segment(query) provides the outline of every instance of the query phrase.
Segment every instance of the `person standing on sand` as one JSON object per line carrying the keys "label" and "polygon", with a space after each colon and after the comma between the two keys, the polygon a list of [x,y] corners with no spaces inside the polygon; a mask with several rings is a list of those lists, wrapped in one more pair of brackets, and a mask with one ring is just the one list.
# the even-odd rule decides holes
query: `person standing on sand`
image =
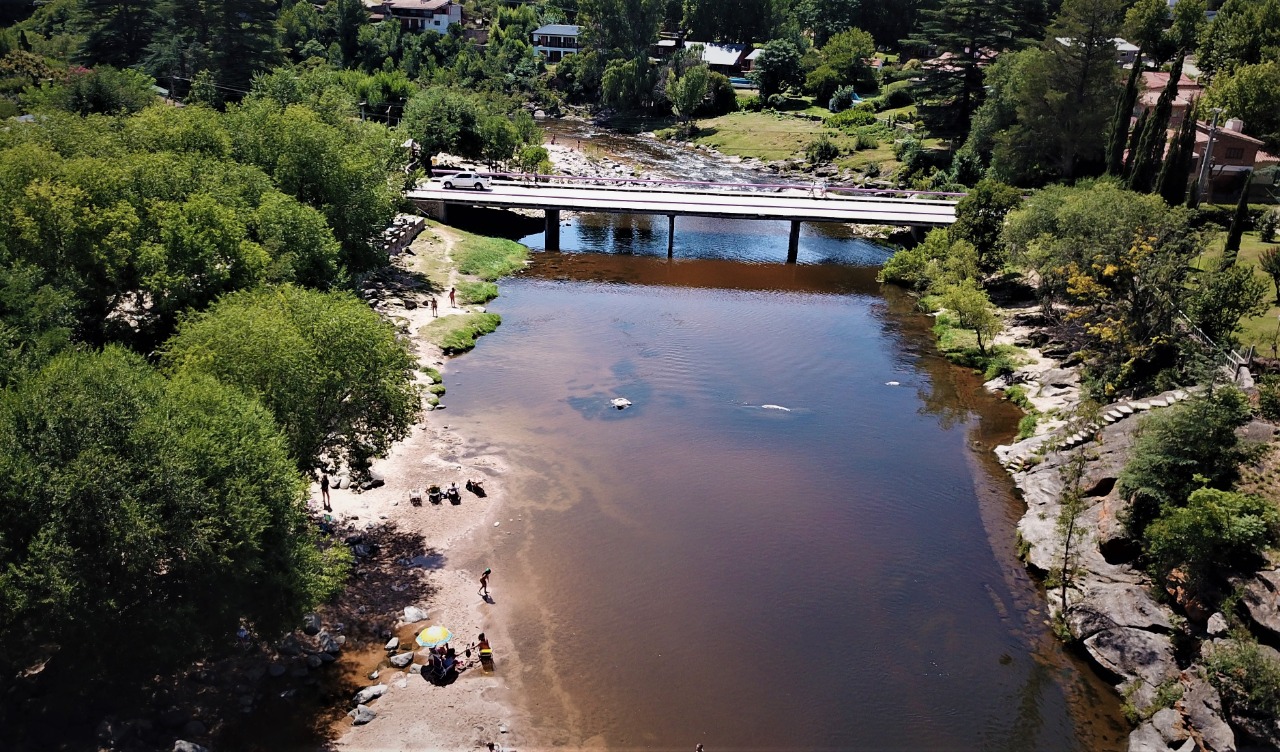
{"label": "person standing on sand", "polygon": [[329,480],[326,473],[321,472],[320,482],[323,505],[325,511],[332,511],[330,499],[329,486]]}
{"label": "person standing on sand", "polygon": [[455,296],[456,288],[451,287],[449,293],[449,297],[450,307],[456,307]]}
{"label": "person standing on sand", "polygon": [[438,315],[438,302],[435,296],[431,296],[430,301],[430,307],[433,318],[436,318]]}
{"label": "person standing on sand", "polygon": [[487,587],[488,581],[491,574],[491,568],[486,568],[482,574],[480,581],[480,588],[479,592],[482,596],[487,598],[489,594]]}

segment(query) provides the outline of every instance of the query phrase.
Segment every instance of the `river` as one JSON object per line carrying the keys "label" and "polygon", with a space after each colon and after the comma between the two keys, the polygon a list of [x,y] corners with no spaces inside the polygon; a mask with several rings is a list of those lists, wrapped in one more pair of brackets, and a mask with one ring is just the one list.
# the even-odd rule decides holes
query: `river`
{"label": "river", "polygon": [[[522,670],[518,680],[541,739],[550,744],[636,749],[805,749],[1123,750],[1126,732],[1113,691],[1051,637],[1043,597],[1016,559],[1014,526],[1021,507],[990,449],[1012,435],[1019,413],[983,392],[979,379],[934,355],[928,318],[914,312],[911,299],[874,281],[887,250],[836,227],[805,226],[798,264],[786,265],[786,223],[680,218],[673,261],[666,258],[666,218],[585,216],[563,228],[560,253],[541,252],[541,234],[523,239],[536,251],[528,271],[505,281],[490,309],[503,315],[502,327],[449,366],[449,426],[500,448],[511,460],[500,526],[479,533],[471,566],[494,568],[495,607],[505,609]],[[611,408],[614,396],[632,400],[629,410]]]}

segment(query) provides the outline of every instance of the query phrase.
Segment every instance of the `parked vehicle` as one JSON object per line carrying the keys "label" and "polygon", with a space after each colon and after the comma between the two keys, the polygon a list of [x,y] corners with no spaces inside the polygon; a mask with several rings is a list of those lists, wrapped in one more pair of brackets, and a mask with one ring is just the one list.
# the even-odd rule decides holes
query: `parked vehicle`
{"label": "parked vehicle", "polygon": [[442,179],[444,189],[450,189],[461,188],[479,190],[487,190],[491,189],[491,177],[472,172],[459,172],[454,174],[447,176]]}

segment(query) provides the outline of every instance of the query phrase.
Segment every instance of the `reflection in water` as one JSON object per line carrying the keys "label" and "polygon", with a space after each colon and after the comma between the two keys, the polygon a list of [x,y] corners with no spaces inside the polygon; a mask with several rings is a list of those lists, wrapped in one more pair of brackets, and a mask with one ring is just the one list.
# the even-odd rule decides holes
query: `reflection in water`
{"label": "reflection in water", "polygon": [[[473,353],[452,363],[449,423],[503,446],[513,461],[502,525],[480,541],[486,561],[500,561],[512,594],[503,601],[524,669],[520,678],[531,714],[551,744],[669,749],[701,742],[718,749],[1120,749],[1125,739],[1113,695],[1060,651],[1043,624],[1041,600],[1011,551],[1018,505],[988,448],[1011,434],[1017,411],[984,395],[977,379],[932,355],[928,319],[911,313],[912,300],[873,281],[884,248],[828,235],[805,235],[799,266],[776,263],[787,233],[774,222],[709,222],[696,227],[701,242],[666,260],[664,234],[632,220],[565,227],[565,253],[537,253],[527,274],[505,282],[493,307],[505,320]],[[622,242],[634,256],[583,252]],[[635,403],[623,412],[608,406],[617,395]]]}

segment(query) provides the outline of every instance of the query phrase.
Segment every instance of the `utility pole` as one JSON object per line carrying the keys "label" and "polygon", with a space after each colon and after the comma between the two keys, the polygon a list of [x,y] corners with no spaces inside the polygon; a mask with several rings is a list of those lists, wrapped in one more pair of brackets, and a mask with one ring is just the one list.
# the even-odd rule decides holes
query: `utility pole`
{"label": "utility pole", "polygon": [[1204,152],[1202,156],[1199,175],[1197,181],[1197,193],[1194,208],[1199,208],[1200,199],[1205,193],[1207,189],[1212,196],[1207,181],[1218,119],[1224,109],[1215,107],[1212,111],[1213,115]]}

